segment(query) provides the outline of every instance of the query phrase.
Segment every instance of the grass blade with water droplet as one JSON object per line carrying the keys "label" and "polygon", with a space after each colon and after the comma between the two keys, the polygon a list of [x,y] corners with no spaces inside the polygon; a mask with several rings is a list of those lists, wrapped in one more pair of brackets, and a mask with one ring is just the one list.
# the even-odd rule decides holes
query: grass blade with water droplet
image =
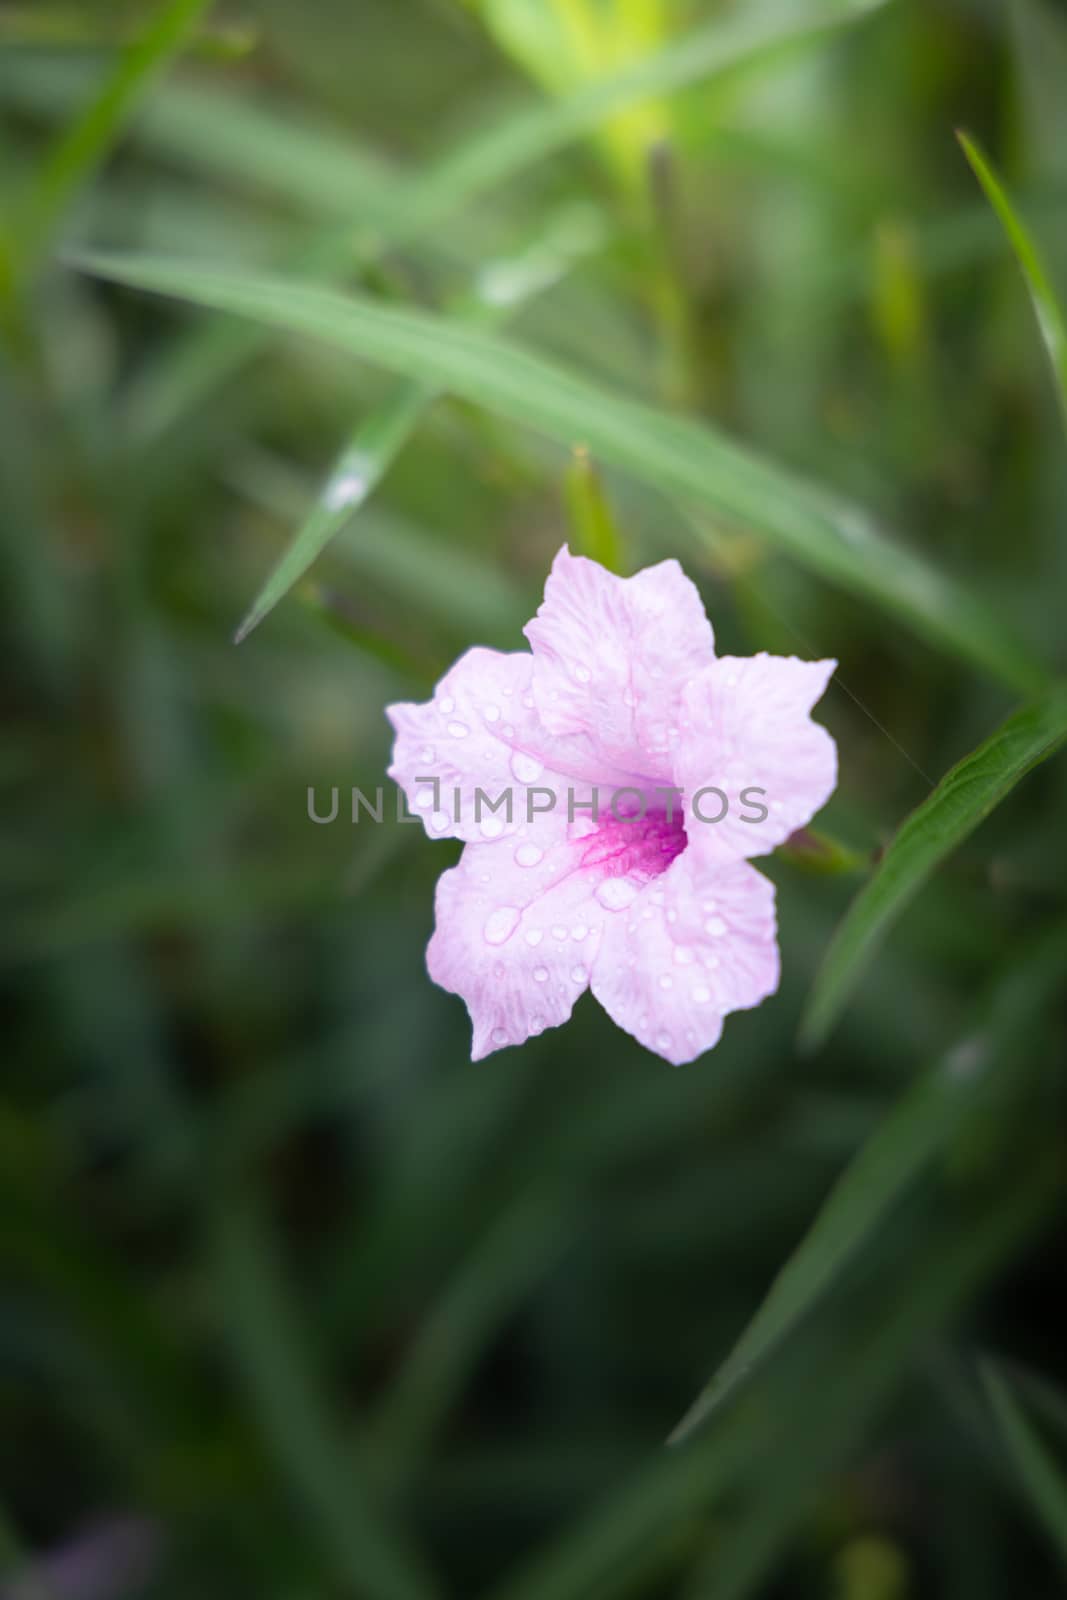
{"label": "grass blade with water droplet", "polygon": [[920,556],[883,536],[863,514],[835,496],[770,463],[706,424],[669,414],[620,396],[558,364],[458,320],[384,305],[368,297],[342,296],[317,287],[219,271],[156,257],[73,256],[72,263],[98,276],[238,314],[313,337],[419,381],[441,387],[569,446],[583,442],[604,462],[616,465],[687,506],[699,506],[753,529],[809,570],[909,624],[916,632],[1014,686],[1035,689],[1047,675],[986,604],[927,564]]}

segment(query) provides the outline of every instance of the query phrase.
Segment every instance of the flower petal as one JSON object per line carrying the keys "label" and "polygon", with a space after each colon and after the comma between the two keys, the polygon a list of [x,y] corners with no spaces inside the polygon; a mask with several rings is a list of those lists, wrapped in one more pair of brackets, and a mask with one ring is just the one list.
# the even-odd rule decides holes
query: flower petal
{"label": "flower petal", "polygon": [[568,826],[565,815],[540,818],[518,842],[514,837],[487,844],[468,844],[457,866],[441,875],[436,892],[436,927],[427,952],[427,966],[434,981],[465,1000],[473,1025],[472,1059],[477,1060],[499,1048],[517,1043],[567,1020],[577,998],[586,990],[605,915],[593,893],[598,877],[581,866],[586,847],[581,825]]}
{"label": "flower petal", "polygon": [[667,560],[623,580],[587,558],[572,556],[565,545],[555,558],[538,615],[524,628],[537,660],[533,691],[544,725],[556,735],[589,735],[606,763],[645,778],[670,778],[670,751],[677,738],[681,695],[687,681],[714,660],[713,635],[698,592],[675,560]]}
{"label": "flower petal", "polygon": [[[710,859],[735,860],[769,853],[820,810],[834,790],[837,778],[836,744],[826,729],[811,720],[809,711],[822,694],[836,666],[835,660],[809,661],[761,653],[751,658],[722,657],[692,681],[684,693],[681,720],[683,735],[675,762],[675,780],[684,791],[687,828],[693,848]],[[699,798],[701,789],[719,789],[729,804],[725,815],[716,820],[723,808],[722,798],[712,793]]]}
{"label": "flower petal", "polygon": [[[589,797],[589,778],[600,774],[589,737],[557,738],[549,734],[540,721],[532,693],[533,656],[525,652],[509,654],[476,647],[465,653],[441,679],[431,700],[422,704],[398,703],[386,708],[397,734],[389,776],[404,790],[413,813],[421,815],[427,833],[436,838],[457,837],[473,843],[520,833],[526,825],[530,788],[543,787],[550,790],[565,813],[569,786],[579,799]],[[503,795],[511,795],[496,811],[489,807]],[[543,798],[532,802],[536,811],[548,804]],[[477,790],[489,798],[478,801]]]}
{"label": "flower petal", "polygon": [[701,859],[690,847],[604,927],[592,978],[592,991],[616,1023],[650,1049],[677,1066],[693,1060],[718,1042],[726,1013],[755,1006],[778,988],[779,972],[773,884],[744,861],[717,866]]}

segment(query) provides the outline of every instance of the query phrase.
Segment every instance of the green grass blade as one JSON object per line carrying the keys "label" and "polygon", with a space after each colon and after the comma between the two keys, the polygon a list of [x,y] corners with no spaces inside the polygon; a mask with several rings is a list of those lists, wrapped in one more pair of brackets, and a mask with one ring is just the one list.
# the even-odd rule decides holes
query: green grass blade
{"label": "green grass blade", "polygon": [[471,136],[440,162],[418,186],[418,203],[412,209],[422,227],[433,225],[493,185],[504,181],[597,129],[620,111],[759,61],[765,56],[855,21],[887,2],[881,0],[797,0],[786,7],[776,4],[749,5],[696,30],[613,75],[601,79],[565,97],[507,117],[488,131]]}
{"label": "green grass blade", "polygon": [[169,0],[159,8],[145,32],[123,52],[88,105],[61,135],[36,176],[23,213],[15,226],[20,270],[25,276],[44,251],[72,198],[107,157],[158,71],[180,50],[196,26],[211,0]]}
{"label": "green grass blade", "polygon": [[[784,48],[853,21],[887,0],[795,0],[785,11],[774,3],[748,8],[729,21],[721,19],[675,41],[661,51],[570,96],[506,116],[461,141],[424,174],[405,182],[321,132],[268,116],[255,107],[181,84],[160,95],[143,121],[145,138],[165,156],[283,192],[297,203],[331,216],[360,217],[361,233],[357,241],[350,225],[319,237],[305,266],[314,275],[328,278],[377,258],[379,252],[425,239],[495,186],[508,181],[596,129],[615,112],[756,63]],[[185,340],[138,401],[138,431],[158,433],[259,352],[263,342],[255,333],[224,323]],[[69,81],[49,75],[5,77],[0,65],[0,92],[17,103],[61,108],[72,97]]]}
{"label": "green grass blade", "polygon": [[998,1196],[941,1229],[922,1246],[905,1282],[888,1283],[884,1300],[848,1338],[821,1338],[799,1373],[768,1374],[757,1403],[720,1416],[717,1426],[679,1449],[661,1452],[643,1471],[492,1592],[493,1600],[584,1600],[588,1596],[637,1595],[678,1562],[681,1538],[707,1520],[709,1509],[743,1485],[752,1485],[751,1506],[740,1515],[735,1504],[722,1524],[721,1558],[704,1592],[721,1600],[750,1593],[752,1579],[764,1570],[798,1517],[818,1494],[823,1478],[847,1457],[893,1391],[916,1348],[963,1306],[1047,1215],[1058,1188],[1050,1163],[1028,1169],[1008,1198]]}
{"label": "green grass blade", "polygon": [[846,1169],[730,1354],[671,1436],[671,1443],[679,1442],[701,1427],[821,1300],[845,1267],[867,1248],[879,1226],[947,1142],[975,1117],[984,1115],[1001,1081],[1017,1069],[1021,1031],[1059,995],[1067,965],[1067,932],[1058,927],[1032,947],[996,986],[985,1018],[972,1036],[957,1046],[903,1095]]}
{"label": "green grass blade", "polygon": [[[130,136],[140,148],[181,171],[235,185],[287,202],[305,216],[353,221],[369,203],[380,207],[393,176],[383,161],[303,111],[297,103],[273,100],[268,108],[247,93],[204,80],[163,83],[142,108]],[[107,57],[15,56],[0,60],[0,101],[34,116],[66,121],[84,114],[83,109],[100,95]]]}
{"label": "green grass blade", "polygon": [[[489,126],[464,137],[422,176],[396,189],[385,172],[369,168],[335,136],[266,115],[257,107],[184,84],[159,97],[144,120],[143,138],[169,157],[251,181],[332,216],[352,217],[354,202],[368,197],[353,193],[353,180],[380,191],[374,220],[393,244],[435,225],[495,185],[507,181],[598,128],[617,112],[759,62],[765,56],[848,25],[886,4],[889,0],[792,0],[788,6],[764,0],[690,32],[627,67],[569,95],[496,117]],[[64,116],[87,90],[86,74],[79,63],[51,63],[42,68],[30,61],[15,73],[0,71],[0,94],[10,102]]]}
{"label": "green grass blade", "polygon": [[1026,649],[1004,629],[993,609],[931,568],[917,555],[881,536],[863,513],[753,454],[706,425],[673,416],[626,399],[512,343],[434,314],[392,308],[365,297],[345,297],[308,285],[226,273],[155,258],[82,255],[73,263],[102,277],[248,317],[318,339],[417,380],[443,388],[565,444],[584,443],[600,460],[624,469],[687,506],[697,506],[751,528],[816,575],[866,599],[933,642],[1015,686],[1035,689],[1045,677]]}
{"label": "green grass blade", "polygon": [[232,1345],[264,1434],[274,1451],[280,1468],[306,1507],[343,1586],[372,1600],[426,1600],[436,1592],[374,1510],[343,1442],[337,1435],[325,1398],[321,1395],[305,1351],[305,1341],[267,1231],[250,1196],[237,1194],[218,1201],[214,1240],[218,1290]]}
{"label": "green grass blade", "polygon": [[987,1360],[982,1363],[981,1376],[987,1399],[999,1428],[1002,1441],[1035,1516],[1045,1529],[1056,1547],[1062,1561],[1067,1562],[1067,1463],[1058,1463],[1027,1415],[1004,1370],[999,1364]]}
{"label": "green grass blade", "polygon": [[235,643],[241,643],[301,578],[323,550],[373,492],[410,437],[438,391],[417,381],[403,384],[353,432],[308,515],[269,576],[235,634]]}
{"label": "green grass blade", "polygon": [[887,1403],[917,1349],[957,1315],[1049,1217],[1061,1186],[1053,1161],[1032,1162],[1010,1194],[986,1199],[974,1212],[945,1229],[931,1219],[932,1242],[920,1241],[904,1280],[883,1303],[877,1325],[857,1355],[843,1352],[829,1361],[825,1384],[798,1402],[784,1438],[780,1427],[756,1474],[748,1507],[729,1520],[714,1555],[707,1592],[719,1600],[746,1600],[757,1593],[800,1521],[816,1511],[828,1476],[846,1467],[856,1445]]}
{"label": "green grass blade", "polygon": [[961,131],[958,137],[965,154],[989,201],[1001,223],[1024,275],[1042,339],[1050,361],[1064,422],[1067,427],[1067,322],[1036,243],[1014,206],[999,176],[974,140]]}
{"label": "green grass blade", "polygon": [[1015,713],[984,743],[955,766],[900,828],[871,879],[862,889],[835,934],[809,999],[800,1034],[806,1046],[814,1047],[826,1037],[849,998],[879,939],[947,855],[960,845],[1034,767],[1055,753],[1067,739],[1067,686],[1056,684],[1039,699]]}
{"label": "green grass blade", "polygon": [[[356,426],[307,515],[236,632],[235,643],[240,643],[261,622],[309,568],[313,562],[364,505],[402,451],[440,391],[436,386],[416,379],[403,382],[382,406]],[[558,282],[573,261],[604,241],[605,231],[595,213],[583,208],[562,214],[530,251],[509,261],[492,262],[479,274],[478,287],[462,308],[471,321],[495,324],[538,292]]]}

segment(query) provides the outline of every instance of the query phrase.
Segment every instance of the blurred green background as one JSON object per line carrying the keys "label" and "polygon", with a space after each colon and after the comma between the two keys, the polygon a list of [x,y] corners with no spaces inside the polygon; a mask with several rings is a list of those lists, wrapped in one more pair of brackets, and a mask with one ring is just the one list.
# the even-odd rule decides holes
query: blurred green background
{"label": "blurred green background", "polygon": [[[1067,1378],[1062,1314],[1067,960],[1067,767],[1041,764],[944,865],[887,934],[828,1042],[799,1053],[797,1023],[833,930],[901,820],[1014,709],[1020,689],[951,646],[953,602],[939,640],[862,575],[842,586],[784,551],[789,478],[760,521],[666,498],[636,473],[584,460],[487,406],[435,394],[331,347],[92,279],[64,259],[87,246],[350,286],[386,309],[418,305],[507,334],[617,395],[695,417],[866,513],[997,617],[1047,673],[1065,667],[1067,445],[1023,274],[953,135],[966,126],[995,157],[1061,291],[1067,290],[1067,8],[1050,0],[893,0],[879,7],[660,0],[289,0],[0,4],[0,523],[5,622],[2,685],[4,1083],[0,1125],[0,1593],[8,1600],[212,1597],[773,1600],[1039,1600],[1066,1592]],[[405,827],[308,821],[307,788],[374,791],[389,757],[385,703],[419,697],[470,643],[515,648],[563,539],[636,567],[675,554],[701,588],[721,649],[838,657],[841,670],[819,713],[839,742],[842,781],[815,841],[774,860],[785,977],[776,998],[730,1020],[717,1050],[677,1073],[641,1050],[587,998],[568,1026],[472,1067],[465,1010],[424,972],[435,878],[459,851]],[[770,1334],[686,1443],[664,1446],[798,1247]],[[232,635],[307,514],[323,555],[238,648]],[[360,505],[338,506],[337,461],[382,479]]]}

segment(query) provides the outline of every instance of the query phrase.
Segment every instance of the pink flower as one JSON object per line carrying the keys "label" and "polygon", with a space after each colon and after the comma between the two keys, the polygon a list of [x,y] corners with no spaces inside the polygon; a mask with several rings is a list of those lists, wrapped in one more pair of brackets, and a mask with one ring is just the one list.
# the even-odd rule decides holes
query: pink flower
{"label": "pink flower", "polygon": [[473,1060],[565,1022],[585,988],[644,1046],[679,1065],[716,1044],[727,1012],[754,1007],[777,989],[779,973],[773,886],[746,858],[771,852],[824,805],[836,783],[836,748],[829,734],[808,716],[837,664],[769,656],[715,658],[712,632],[697,591],[673,559],[622,579],[564,547],[555,559],[541,608],[525,630],[533,653],[470,649],[442,678],[431,702],[388,707],[396,736],[391,773],[431,836],[466,840],[461,860],[439,880],[427,968],[436,983],[465,999],[473,1024]]}

